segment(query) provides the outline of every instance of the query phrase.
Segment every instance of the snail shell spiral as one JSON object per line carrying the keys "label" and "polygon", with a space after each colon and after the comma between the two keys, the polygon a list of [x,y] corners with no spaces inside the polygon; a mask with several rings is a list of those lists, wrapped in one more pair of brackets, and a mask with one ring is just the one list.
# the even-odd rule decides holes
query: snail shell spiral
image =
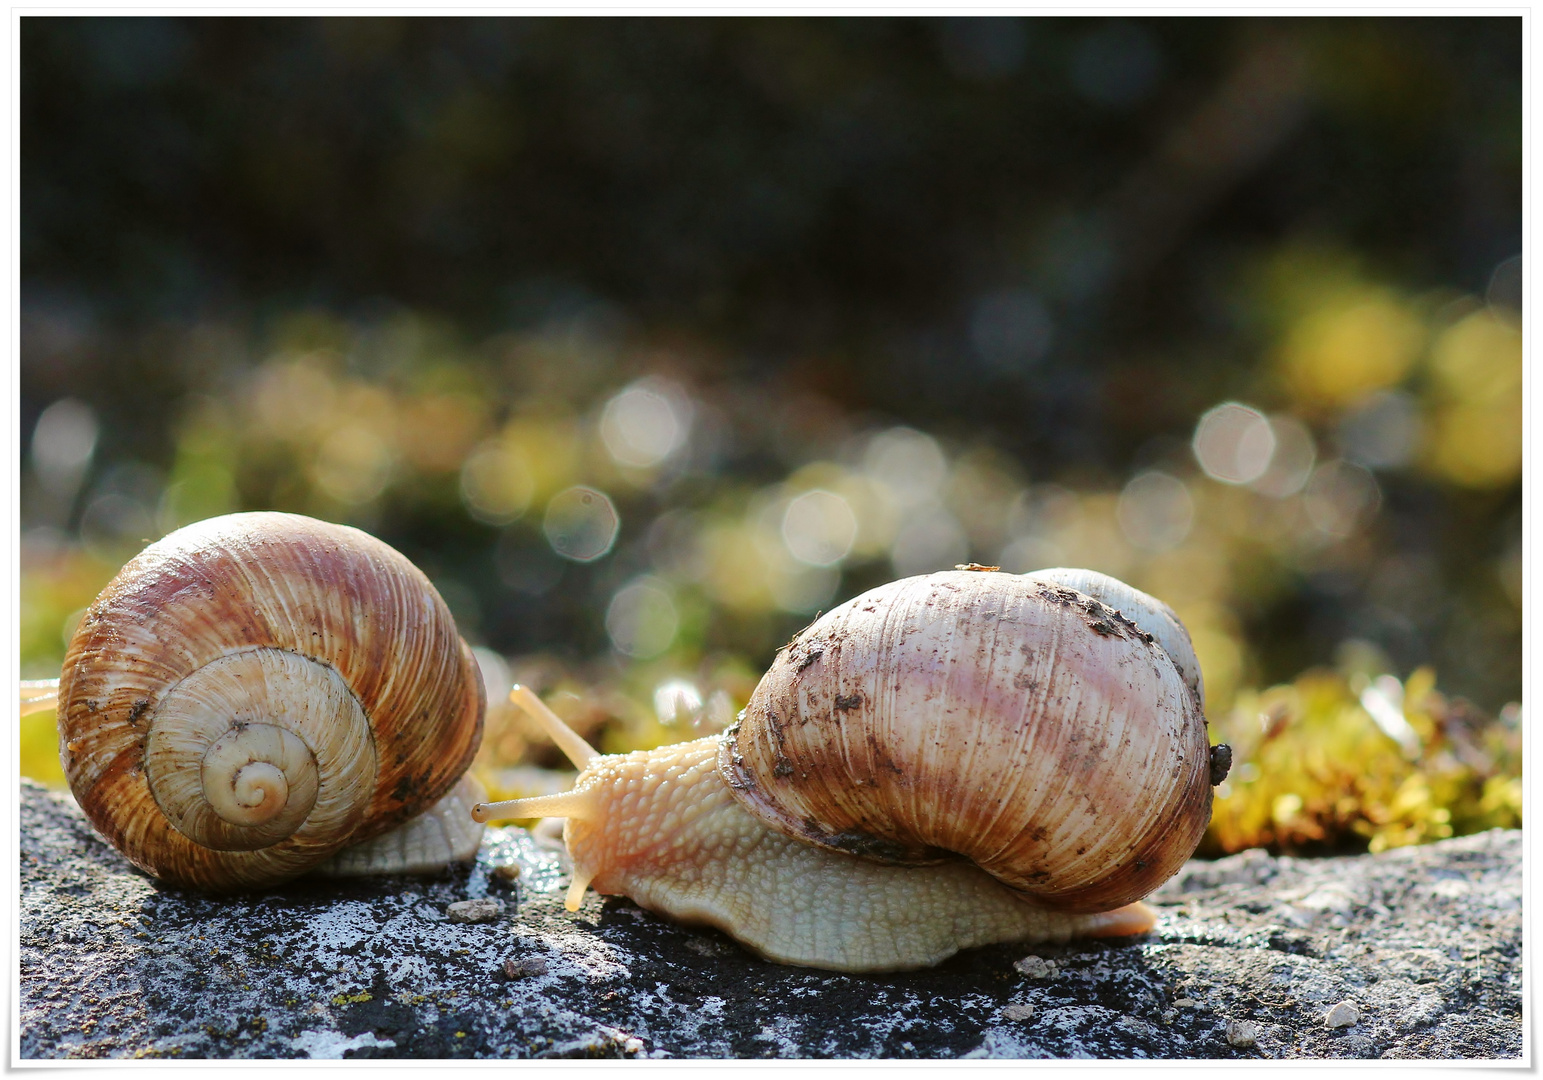
{"label": "snail shell spiral", "polygon": [[93,825],[140,868],[163,880],[213,892],[263,887],[297,876],[342,848],[390,830],[440,798],[465,773],[480,740],[484,703],[481,676],[445,605],[425,576],[390,546],[355,529],[281,513],[247,513],[211,519],[171,533],[130,561],[84,614],[68,648],[59,685],[60,753],[70,787]]}
{"label": "snail shell spiral", "polygon": [[1051,580],[995,572],[955,571],[903,579],[867,592],[815,621],[781,652],[719,748],[718,766],[741,804],[778,830],[822,846],[892,863],[929,863],[963,856],[1044,907],[1066,911],[1107,911],[1141,898],[1177,871],[1198,843],[1210,817],[1209,751],[1200,700],[1152,634],[1100,600]]}

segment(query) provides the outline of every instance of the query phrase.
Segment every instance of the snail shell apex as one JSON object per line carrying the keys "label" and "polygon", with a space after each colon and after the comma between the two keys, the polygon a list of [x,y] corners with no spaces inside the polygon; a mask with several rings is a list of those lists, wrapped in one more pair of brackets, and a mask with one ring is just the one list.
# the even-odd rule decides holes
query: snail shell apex
{"label": "snail shell apex", "polygon": [[1141,898],[1173,874],[1193,852],[1210,818],[1210,756],[1200,704],[1165,651],[1129,619],[1084,593],[1030,576],[960,570],[904,579],[867,592],[815,621],[780,653],[721,745],[718,764],[739,802],[772,827],[812,843],[882,861],[919,864],[963,856],[1043,906],[1069,911],[1106,911]]}
{"label": "snail shell apex", "polygon": [[60,753],[71,788],[92,824],[133,862],[160,879],[211,891],[261,887],[296,876],[348,845],[388,831],[442,797],[467,768],[480,740],[484,706],[481,676],[445,605],[425,576],[396,550],[358,530],[285,513],[250,513],[211,519],[171,533],[132,559],[87,610],[70,642],[59,686]]}

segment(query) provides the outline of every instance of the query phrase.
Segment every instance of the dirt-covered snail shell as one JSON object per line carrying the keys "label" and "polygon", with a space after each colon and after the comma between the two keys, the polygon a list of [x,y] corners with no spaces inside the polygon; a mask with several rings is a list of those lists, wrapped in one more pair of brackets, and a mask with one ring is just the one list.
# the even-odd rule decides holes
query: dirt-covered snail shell
{"label": "dirt-covered snail shell", "polygon": [[[1143,933],[1155,915],[1138,901],[1171,876],[1194,851],[1209,820],[1214,774],[1193,649],[1167,606],[1106,576],[1060,570],[1025,576],[962,569],[897,581],[865,593],[817,620],[780,651],[736,725],[719,736],[627,755],[599,756],[521,687],[513,699],[537,715],[582,771],[572,792],[478,806],[476,818],[562,816],[575,872],[567,906],[576,909],[588,885],[682,920],[718,926],[770,960],[843,970],[882,970],[926,966],[974,944]],[[1072,573],[1084,575],[1077,589],[1060,582]]]}
{"label": "dirt-covered snail shell", "polygon": [[[485,698],[479,668],[428,578],[393,548],[358,530],[286,513],[241,513],[207,520],[171,533],[132,559],[86,611],[70,643],[59,682],[57,707],[61,757],[71,789],[91,823],[136,865],[167,882],[215,892],[266,887],[319,867],[341,873],[423,869],[475,853],[481,829],[466,826],[478,789],[462,780],[481,737]],[[443,800],[440,816],[417,817]]]}

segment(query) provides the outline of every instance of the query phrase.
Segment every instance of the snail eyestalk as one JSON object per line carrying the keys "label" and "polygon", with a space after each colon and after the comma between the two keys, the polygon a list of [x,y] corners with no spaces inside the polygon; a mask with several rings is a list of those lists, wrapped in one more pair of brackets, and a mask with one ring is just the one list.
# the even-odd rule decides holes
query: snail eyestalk
{"label": "snail eyestalk", "polygon": [[20,685],[20,717],[55,708],[57,704],[59,679],[48,680],[23,680]]}
{"label": "snail eyestalk", "polygon": [[593,814],[593,801],[586,791],[573,790],[563,793],[475,804],[471,812],[473,819],[479,822],[486,822],[493,819],[526,819],[548,817],[587,819]]}
{"label": "snail eyestalk", "polygon": [[566,724],[528,688],[522,685],[514,685],[510,693],[510,700],[538,722],[576,768],[583,770],[600,754]]}

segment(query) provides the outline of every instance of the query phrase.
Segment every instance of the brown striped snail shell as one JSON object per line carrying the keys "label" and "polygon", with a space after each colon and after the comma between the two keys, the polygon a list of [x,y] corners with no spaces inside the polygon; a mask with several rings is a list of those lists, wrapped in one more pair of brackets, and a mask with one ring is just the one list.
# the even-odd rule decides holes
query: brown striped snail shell
{"label": "brown striped snail shell", "polygon": [[1177,871],[1197,846],[1210,817],[1209,749],[1201,706],[1167,651],[1129,617],[1083,592],[1034,575],[955,571],[896,581],[871,591],[816,621],[782,652],[754,692],[741,722],[724,740],[718,761],[740,801],[763,820],[806,841],[893,863],[924,863],[962,855],[1006,885],[1060,911],[1105,911],[1142,898]]}
{"label": "brown striped snail shell", "polygon": [[[479,669],[443,601],[423,574],[398,552],[359,530],[286,513],[242,513],[207,520],[171,533],[130,560],[84,614],[67,650],[58,690],[59,751],[71,789],[93,826],[136,865],[164,881],[213,892],[260,888],[293,878],[332,859],[334,870],[350,870],[341,850],[387,834],[434,805],[463,778],[480,741],[485,702]],[[422,826],[400,844],[409,857],[422,856]]]}

